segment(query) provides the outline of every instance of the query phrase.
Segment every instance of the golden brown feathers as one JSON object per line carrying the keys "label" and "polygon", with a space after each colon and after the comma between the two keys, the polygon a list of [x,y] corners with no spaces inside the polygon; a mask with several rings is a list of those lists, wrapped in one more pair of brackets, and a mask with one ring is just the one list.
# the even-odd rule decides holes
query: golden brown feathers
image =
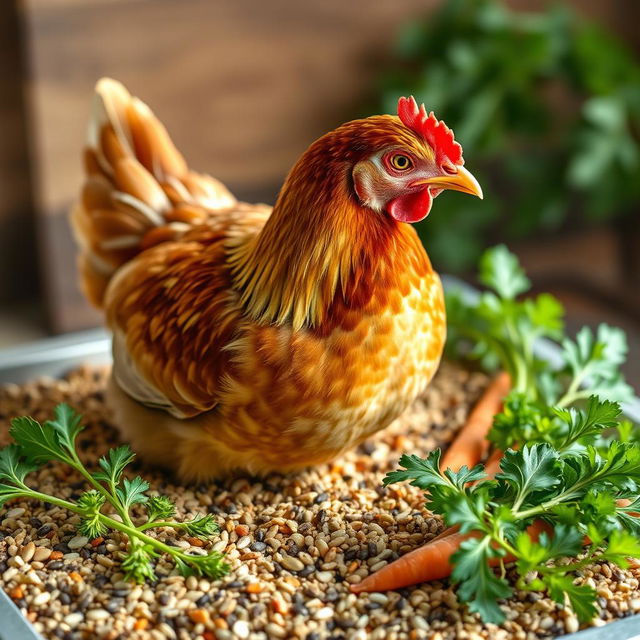
{"label": "golden brown feathers", "polygon": [[96,108],[90,129],[86,183],[72,217],[81,249],[81,270],[85,289],[94,303],[103,304],[114,335],[114,368],[110,394],[119,424],[138,451],[161,463],[174,465],[184,477],[207,478],[239,467],[257,472],[292,469],[331,458],[394,420],[427,384],[437,367],[444,342],[445,328],[441,285],[413,228],[363,206],[353,192],[350,167],[378,147],[391,144],[411,145],[424,155],[431,153],[422,140],[390,115],[349,123],[315,142],[291,171],[274,208],[239,203],[214,179],[191,172],[150,110],[117,83],[108,80],[98,83]]}

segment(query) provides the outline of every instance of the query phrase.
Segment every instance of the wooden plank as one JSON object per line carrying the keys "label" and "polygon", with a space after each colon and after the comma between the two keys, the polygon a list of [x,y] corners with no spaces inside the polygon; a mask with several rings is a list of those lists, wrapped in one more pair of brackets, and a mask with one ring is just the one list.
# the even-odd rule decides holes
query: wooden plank
{"label": "wooden plank", "polygon": [[16,2],[12,0],[1,0],[0,5],[0,304],[9,304],[17,300],[35,295],[37,284],[37,267],[34,216],[31,195],[31,179],[22,73],[24,65],[19,14]]}

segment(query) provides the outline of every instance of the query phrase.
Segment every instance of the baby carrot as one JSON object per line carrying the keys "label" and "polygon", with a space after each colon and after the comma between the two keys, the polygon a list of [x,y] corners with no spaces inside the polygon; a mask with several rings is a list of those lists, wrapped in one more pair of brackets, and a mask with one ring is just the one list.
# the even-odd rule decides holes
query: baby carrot
{"label": "baby carrot", "polygon": [[492,381],[472,410],[465,424],[442,458],[441,463],[441,469],[450,468],[457,472],[463,465],[471,467],[478,463],[486,454],[489,444],[486,437],[493,423],[493,418],[500,410],[504,399],[509,392],[511,387],[510,376],[505,372],[500,372]]}
{"label": "baby carrot", "polygon": [[[447,536],[433,540],[427,544],[410,552],[366,578],[361,582],[351,586],[351,591],[355,593],[377,591],[384,591],[397,589],[427,581],[443,579],[449,576],[452,571],[451,557],[457,551],[464,540],[477,535],[473,533],[467,534],[453,533]],[[535,521],[527,530],[532,539],[536,542],[541,532],[548,529],[548,525],[542,521]],[[495,566],[500,562],[500,558],[490,559],[489,566]],[[502,562],[509,562],[514,559],[508,555],[502,558]]]}
{"label": "baby carrot", "polygon": [[468,538],[469,534],[454,533],[433,541],[408,553],[369,576],[359,583],[351,586],[351,591],[355,593],[392,590],[427,581],[445,578],[451,574],[452,568],[450,561],[451,556],[457,551],[462,541]]}

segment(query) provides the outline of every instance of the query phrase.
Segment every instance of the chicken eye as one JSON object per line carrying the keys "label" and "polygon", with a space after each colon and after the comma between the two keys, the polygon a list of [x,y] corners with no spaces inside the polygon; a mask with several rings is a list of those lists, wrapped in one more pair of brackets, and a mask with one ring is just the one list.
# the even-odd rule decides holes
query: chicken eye
{"label": "chicken eye", "polygon": [[403,154],[394,154],[389,160],[390,165],[395,169],[401,171],[407,170],[412,167],[412,163],[411,159],[407,156]]}

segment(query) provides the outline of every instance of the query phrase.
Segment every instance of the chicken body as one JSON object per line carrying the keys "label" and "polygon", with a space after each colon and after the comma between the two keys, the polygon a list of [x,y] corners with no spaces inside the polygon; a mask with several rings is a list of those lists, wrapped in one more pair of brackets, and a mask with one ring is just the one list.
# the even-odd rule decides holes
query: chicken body
{"label": "chicken body", "polygon": [[[99,82],[87,153],[87,180],[72,219],[82,251],[79,264],[87,297],[104,309],[113,335],[114,365],[109,394],[116,421],[137,452],[152,461],[173,468],[185,479],[205,479],[243,468],[252,472],[285,471],[329,460],[393,421],[423,390],[437,369],[445,339],[445,316],[441,284],[412,226],[363,204],[361,196],[375,199],[370,156],[392,144],[423,144],[392,116],[381,116],[347,124],[314,143],[293,168],[274,207],[238,203],[219,181],[191,172],[149,109],[113,80]],[[400,204],[403,217],[409,205]]]}

